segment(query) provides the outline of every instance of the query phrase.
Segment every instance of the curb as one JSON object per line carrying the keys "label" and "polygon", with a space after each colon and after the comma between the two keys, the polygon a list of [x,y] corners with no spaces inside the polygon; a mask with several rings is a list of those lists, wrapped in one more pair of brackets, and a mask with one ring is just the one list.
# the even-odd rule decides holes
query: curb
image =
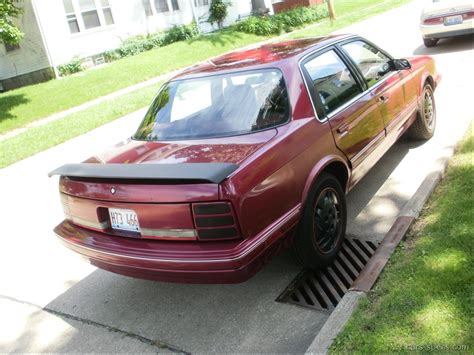
{"label": "curb", "polygon": [[334,340],[341,332],[357,308],[359,301],[366,296],[380,275],[391,255],[400,242],[405,236],[413,222],[420,214],[425,204],[444,175],[449,162],[454,153],[458,143],[455,147],[449,148],[448,152],[436,162],[436,166],[431,173],[427,175],[414,194],[401,210],[399,215],[390,229],[385,236],[377,250],[354,282],[351,288],[343,297],[328,319],[305,352],[307,354],[327,354]]}

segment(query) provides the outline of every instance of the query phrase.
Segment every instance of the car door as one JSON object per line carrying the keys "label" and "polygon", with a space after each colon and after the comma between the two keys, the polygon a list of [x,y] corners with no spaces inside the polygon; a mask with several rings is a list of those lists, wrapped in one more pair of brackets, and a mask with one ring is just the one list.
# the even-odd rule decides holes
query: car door
{"label": "car door", "polygon": [[378,102],[379,108],[387,134],[401,127],[401,126],[408,117],[406,113],[407,103],[405,95],[407,94],[405,84],[408,75],[412,75],[407,71],[393,71],[390,66],[389,62],[391,59],[388,55],[374,45],[362,39],[356,39],[341,44],[340,46],[357,67],[362,75],[366,85]]}
{"label": "car door", "polygon": [[[366,159],[385,137],[384,124],[377,102],[372,93],[363,86],[356,69],[343,57],[338,49],[332,47],[307,58],[302,63],[302,67],[309,90],[316,108],[319,119],[329,123],[337,146],[349,159],[353,168],[364,165]],[[363,171],[369,170],[367,165],[366,167]]]}

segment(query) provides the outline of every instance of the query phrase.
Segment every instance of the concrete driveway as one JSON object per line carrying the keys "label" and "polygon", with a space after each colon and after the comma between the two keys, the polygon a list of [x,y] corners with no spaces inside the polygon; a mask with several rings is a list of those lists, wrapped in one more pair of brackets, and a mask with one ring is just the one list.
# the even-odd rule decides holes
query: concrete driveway
{"label": "concrete driveway", "polygon": [[[139,112],[121,119],[0,171],[1,220],[0,279],[0,352],[156,352],[160,351],[213,352],[277,352],[300,353],[305,351],[327,318],[327,314],[275,302],[276,298],[300,270],[287,254],[280,255],[248,282],[237,285],[180,285],[137,280],[97,270],[61,246],[54,238],[52,228],[63,219],[57,189],[57,179],[47,179],[47,172],[66,162],[77,162],[132,134],[144,112]],[[438,109],[438,125],[435,137],[424,145],[403,140],[395,145],[371,172],[349,195],[349,235],[367,239],[382,239],[402,208],[437,163],[462,136],[472,119],[473,47],[472,36],[442,41],[436,47],[428,50],[423,47],[417,26],[422,3],[418,1],[342,30],[363,35],[399,57],[422,54],[433,55],[444,78],[436,94]]]}

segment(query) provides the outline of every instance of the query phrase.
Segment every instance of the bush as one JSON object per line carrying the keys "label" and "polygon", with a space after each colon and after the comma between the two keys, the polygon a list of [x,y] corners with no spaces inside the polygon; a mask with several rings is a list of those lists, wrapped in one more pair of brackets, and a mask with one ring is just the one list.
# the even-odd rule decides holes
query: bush
{"label": "bush", "polygon": [[163,40],[163,45],[165,45],[180,41],[191,39],[199,35],[199,29],[194,21],[188,25],[174,26],[170,29],[166,31]]}
{"label": "bush", "polygon": [[270,35],[279,34],[283,32],[289,32],[306,24],[318,21],[324,18],[328,17],[328,11],[326,5],[318,5],[320,6],[300,7],[272,16],[260,17],[252,16],[236,24],[235,27],[238,31],[258,35]]}
{"label": "bush", "polygon": [[187,25],[175,26],[163,32],[152,34],[146,36],[142,35],[131,37],[122,42],[122,44],[117,50],[106,52],[114,60],[117,53],[119,57],[132,56],[142,52],[173,43],[179,41],[181,41],[193,38],[200,34],[195,22],[192,23]]}
{"label": "bush", "polygon": [[223,29],[223,23],[225,19],[227,16],[227,9],[230,5],[229,3],[225,2],[222,0],[212,0],[209,9],[209,16],[207,21],[211,23],[212,25],[217,22],[219,29]]}
{"label": "bush", "polygon": [[105,59],[106,62],[111,62],[119,59],[122,57],[118,51],[119,50],[111,50],[104,52],[103,55]]}
{"label": "bush", "polygon": [[149,46],[147,37],[143,35],[136,36],[130,37],[123,41],[121,45],[117,50],[121,57],[132,56],[150,49]]}
{"label": "bush", "polygon": [[78,58],[74,58],[71,62],[63,64],[58,66],[57,69],[60,75],[60,76],[64,76],[73,74],[82,71],[83,69],[81,60]]}

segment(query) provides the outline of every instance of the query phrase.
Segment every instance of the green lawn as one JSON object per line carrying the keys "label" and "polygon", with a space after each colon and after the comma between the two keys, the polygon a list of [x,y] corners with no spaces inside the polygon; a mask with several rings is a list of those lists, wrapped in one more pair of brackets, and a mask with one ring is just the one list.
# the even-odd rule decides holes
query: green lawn
{"label": "green lawn", "polygon": [[[31,122],[78,105],[118,90],[168,72],[184,67],[213,56],[266,39],[267,37],[246,34],[229,29],[192,40],[179,42],[117,61],[101,67],[57,80],[21,88],[0,94],[0,134],[16,128],[22,127]],[[354,1],[340,0],[335,2],[336,11],[340,19],[332,24],[328,21],[324,21],[323,25],[315,29],[300,32],[297,36],[302,36],[324,34],[408,1],[410,0],[362,0]],[[375,9],[366,9],[373,5],[381,5]],[[343,17],[352,12],[353,16]]]}
{"label": "green lawn", "polygon": [[157,76],[192,64],[227,51],[266,39],[264,37],[256,36],[230,30],[224,30],[219,33],[203,36],[193,40],[178,42],[130,57],[122,59],[104,66],[85,71],[72,76],[46,82],[9,91],[0,95],[0,134],[25,125],[33,121],[78,105],[104,95]]}
{"label": "green lawn", "polygon": [[[144,107],[148,105],[151,99],[162,84],[156,84],[135,92],[101,103],[90,108],[70,115],[63,119],[57,120],[41,126],[33,127],[22,133],[16,136],[0,142],[0,168],[5,167],[15,162],[23,159],[85,133],[104,124]],[[130,136],[134,133],[135,132],[130,132]]]}
{"label": "green lawn", "polygon": [[396,351],[436,352],[441,353],[472,353],[474,349],[474,309],[473,305],[474,285],[474,252],[473,248],[474,210],[473,180],[474,176],[474,142],[473,127],[472,127],[451,162],[446,177],[437,188],[429,203],[405,240],[397,249],[381,276],[375,287],[363,301],[343,332],[335,341],[331,349],[332,353],[356,352],[361,353],[384,353]]}
{"label": "green lawn", "polygon": [[[115,62],[101,68],[94,69],[69,77],[11,91],[0,95],[0,134],[23,125],[52,113],[69,108],[110,92],[193,63],[226,51],[266,39],[266,37],[250,35],[229,30],[190,41],[176,43]],[[30,129],[19,135],[0,142],[0,169],[51,147],[143,107],[149,104],[159,85],[154,85],[102,103],[54,122]],[[411,0],[364,0],[352,1],[336,0],[336,10],[339,18],[334,22],[324,21],[318,26],[292,34],[293,37],[322,35],[410,1]]]}

